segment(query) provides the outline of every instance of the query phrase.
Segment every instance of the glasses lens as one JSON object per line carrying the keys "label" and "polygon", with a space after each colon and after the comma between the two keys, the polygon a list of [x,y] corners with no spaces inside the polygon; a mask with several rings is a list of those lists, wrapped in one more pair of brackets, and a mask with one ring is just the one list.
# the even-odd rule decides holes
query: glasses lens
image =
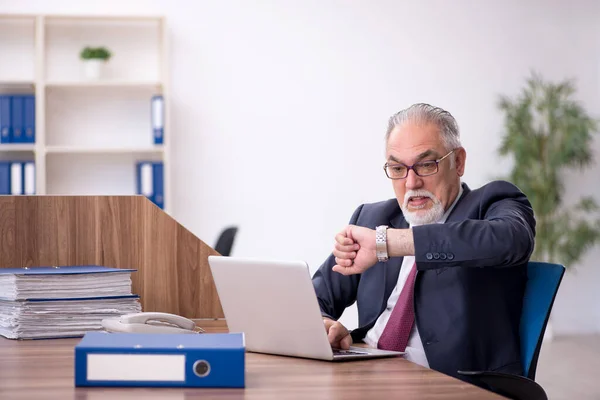
{"label": "glasses lens", "polygon": [[403,165],[399,164],[391,164],[393,165],[388,165],[386,169],[387,173],[388,176],[392,179],[400,179],[405,177],[407,172],[407,167]]}
{"label": "glasses lens", "polygon": [[421,176],[425,176],[435,174],[437,171],[437,163],[434,161],[426,161],[424,162],[418,163],[414,165],[414,169],[417,174]]}

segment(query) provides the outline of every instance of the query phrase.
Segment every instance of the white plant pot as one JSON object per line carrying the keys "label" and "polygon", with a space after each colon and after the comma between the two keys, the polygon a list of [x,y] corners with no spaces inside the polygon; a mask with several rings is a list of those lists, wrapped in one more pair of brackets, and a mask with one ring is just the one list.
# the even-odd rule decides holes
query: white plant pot
{"label": "white plant pot", "polygon": [[94,59],[88,60],[83,60],[83,67],[84,77],[89,80],[97,80],[101,78],[105,62],[104,60]]}

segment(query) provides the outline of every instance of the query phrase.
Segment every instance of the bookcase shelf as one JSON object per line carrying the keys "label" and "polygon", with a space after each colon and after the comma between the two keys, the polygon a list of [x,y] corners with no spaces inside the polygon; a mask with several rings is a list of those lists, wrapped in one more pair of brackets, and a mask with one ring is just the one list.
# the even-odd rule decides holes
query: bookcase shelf
{"label": "bookcase shelf", "polygon": [[31,151],[31,152],[35,151],[35,145],[33,144],[0,144],[0,152],[14,152],[27,151]]}
{"label": "bookcase shelf", "polygon": [[8,79],[0,80],[0,87],[7,88],[26,88],[30,89],[35,87],[35,83],[34,81],[30,81],[17,79],[12,79]]}
{"label": "bookcase shelf", "polygon": [[114,80],[104,80],[100,81],[51,81],[46,83],[45,86],[49,88],[80,89],[100,88],[104,87],[117,89],[122,88],[145,89],[152,89],[158,91],[162,89],[162,83],[160,82],[146,81],[148,82],[140,81]]}
{"label": "bookcase shelf", "polygon": [[35,156],[34,152],[31,150],[25,150],[15,149],[10,151],[0,151],[0,161],[22,161],[20,162],[30,161],[34,160]]}
{"label": "bookcase shelf", "polygon": [[[0,143],[0,160],[36,161],[36,194],[136,194],[136,163],[143,161],[159,161],[163,162],[164,210],[172,214],[170,166],[169,91],[168,41],[165,17],[160,16],[110,15],[94,16],[90,15],[0,14],[0,95],[15,94],[35,95],[35,143]],[[85,46],[104,46],[110,50],[112,57],[104,66],[103,76],[96,80],[90,80],[84,74],[79,54]],[[164,145],[154,145],[151,98],[160,94],[164,100]]]}
{"label": "bookcase shelf", "polygon": [[161,154],[165,151],[163,146],[158,146],[151,148],[146,148],[116,147],[112,148],[90,147],[62,146],[47,146],[45,150],[50,154],[130,154],[134,155],[137,154],[141,155],[148,154]]}

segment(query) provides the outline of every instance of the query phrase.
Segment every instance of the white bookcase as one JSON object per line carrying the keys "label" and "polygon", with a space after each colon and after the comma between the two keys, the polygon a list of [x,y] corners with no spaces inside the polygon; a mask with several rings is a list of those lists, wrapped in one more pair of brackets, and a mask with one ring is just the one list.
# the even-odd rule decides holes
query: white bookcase
{"label": "white bookcase", "polygon": [[[0,160],[36,160],[36,194],[127,195],[136,193],[136,161],[164,161],[164,197],[165,211],[171,213],[171,182],[169,156],[171,137],[170,129],[167,32],[164,17],[107,16],[16,15],[0,15],[0,93],[35,93],[36,123],[36,144],[0,144]],[[111,51],[112,55],[100,80],[86,80],[79,54],[85,46],[104,46]],[[162,93],[165,106],[164,145],[154,145],[151,121],[151,96]]]}

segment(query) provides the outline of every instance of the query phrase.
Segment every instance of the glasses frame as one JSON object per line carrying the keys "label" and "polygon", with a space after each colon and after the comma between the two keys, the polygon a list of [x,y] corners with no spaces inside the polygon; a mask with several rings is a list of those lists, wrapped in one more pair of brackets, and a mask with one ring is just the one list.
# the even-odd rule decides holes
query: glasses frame
{"label": "glasses frame", "polygon": [[[439,172],[439,163],[442,161],[456,150],[455,148],[442,157],[436,160],[419,161],[410,166],[406,165],[402,163],[395,163],[391,164],[386,162],[383,167],[386,175],[389,179],[395,180],[406,179],[410,171],[413,170],[416,175],[420,177],[424,177],[433,175]],[[424,163],[429,163],[434,161],[436,165],[436,169],[433,173],[423,175],[418,173],[413,167],[421,165]],[[404,177],[394,178],[390,177],[388,174],[387,168],[391,166],[402,166],[406,167],[406,174]]]}

